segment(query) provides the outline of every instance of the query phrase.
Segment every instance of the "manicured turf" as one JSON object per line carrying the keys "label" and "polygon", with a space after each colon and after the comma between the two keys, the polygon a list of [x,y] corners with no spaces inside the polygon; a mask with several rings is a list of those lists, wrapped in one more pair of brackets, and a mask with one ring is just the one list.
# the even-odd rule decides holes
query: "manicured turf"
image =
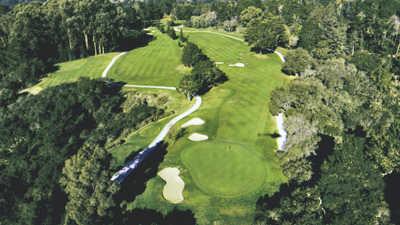
{"label": "manicured turf", "polygon": [[[262,186],[266,176],[265,166],[259,155],[247,151],[243,146],[220,142],[214,142],[210,141],[200,145],[197,145],[182,152],[181,156],[183,164],[189,169],[190,173],[193,177],[196,184],[202,191],[209,193],[213,193],[218,196],[231,197],[239,196],[254,192]],[[229,162],[228,164],[224,165],[215,162]]]}
{"label": "manicured turf", "polygon": [[[170,166],[179,167],[182,172],[181,176],[185,182],[184,202],[178,205],[182,208],[189,208],[194,212],[199,224],[210,224],[216,221],[220,224],[252,224],[256,202],[259,197],[266,194],[273,194],[286,179],[283,175],[275,154],[276,142],[270,135],[276,132],[275,120],[269,112],[268,103],[272,90],[285,84],[289,80],[280,72],[281,64],[279,57],[274,54],[260,55],[252,53],[244,42],[232,39],[221,35],[214,34],[209,32],[188,32],[189,40],[199,45],[208,56],[215,62],[225,62],[217,66],[229,76],[229,81],[213,89],[203,97],[203,104],[199,111],[193,114],[190,118],[199,117],[207,122],[202,126],[189,128],[188,135],[193,132],[201,133],[209,136],[211,140],[204,142],[192,142],[187,139],[187,135],[168,148],[168,153],[160,167],[162,168]],[[174,206],[165,201],[161,196],[163,181],[156,176],[148,184],[146,191],[133,202],[129,207],[153,208],[165,212],[172,210]],[[246,64],[245,68],[236,68],[227,66],[238,62]]]}
{"label": "manicured turf", "polygon": [[31,91],[36,92],[40,91],[44,88],[59,85],[65,83],[73,82],[77,81],[79,77],[100,78],[103,71],[107,66],[111,60],[117,53],[107,53],[107,54],[85,58],[58,64],[59,69],[55,72],[42,79],[40,83],[30,88]]}
{"label": "manicured turf", "polygon": [[109,77],[132,84],[151,85],[176,86],[178,85],[181,77],[188,70],[180,63],[181,55],[181,49],[176,42],[170,38],[165,34],[161,34],[158,30],[152,29],[152,34],[156,38],[146,46],[132,50],[118,61],[110,71]]}

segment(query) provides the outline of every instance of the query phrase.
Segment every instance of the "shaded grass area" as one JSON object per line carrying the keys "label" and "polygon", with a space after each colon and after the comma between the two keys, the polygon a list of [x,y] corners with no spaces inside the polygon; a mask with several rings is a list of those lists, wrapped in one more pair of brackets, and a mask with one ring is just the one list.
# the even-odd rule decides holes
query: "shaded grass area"
{"label": "shaded grass area", "polygon": [[71,83],[77,81],[81,77],[87,77],[95,79],[100,78],[102,73],[114,56],[115,56],[119,53],[108,53],[103,55],[93,56],[86,58],[71,61],[57,64],[58,70],[50,74],[44,78],[36,85],[28,89],[31,93],[37,93],[45,88],[59,85],[65,83]]}
{"label": "shaded grass area", "polygon": [[[205,120],[206,124],[202,126],[189,128],[186,135],[168,148],[168,152],[160,168],[169,167],[178,167],[181,171],[181,176],[185,182],[184,201],[178,208],[193,210],[199,224],[210,224],[214,222],[218,224],[251,224],[254,217],[256,202],[259,197],[266,194],[271,195],[278,190],[280,184],[286,181],[274,152],[276,148],[276,140],[270,136],[276,132],[275,120],[269,112],[268,105],[271,92],[278,87],[285,85],[289,80],[280,72],[281,64],[279,57],[274,54],[260,55],[250,52],[249,47],[243,42],[216,34],[200,32],[187,33],[189,40],[195,43],[214,61],[225,63],[217,66],[228,75],[229,81],[213,89],[203,97],[203,104],[199,111],[193,114],[190,118],[199,117]],[[162,198],[162,190],[164,183],[158,176],[149,181],[146,191],[130,204],[128,208],[154,208],[165,214],[173,209],[174,205],[170,204]],[[209,136],[211,140],[204,142],[190,142],[186,136],[193,132],[198,132]],[[245,68],[234,68],[227,65],[241,62],[245,64]]]}
{"label": "shaded grass area", "polygon": [[[115,159],[117,164],[123,164],[125,160],[129,155],[142,149],[149,145],[166,124],[171,119],[189,108],[191,103],[185,99],[185,97],[175,91],[163,90],[152,89],[130,88],[125,87],[123,90],[128,93],[131,92],[137,92],[141,93],[142,97],[146,97],[149,105],[156,106],[165,110],[163,116],[156,121],[146,125],[139,129],[128,135],[123,144],[111,149],[110,151]],[[150,99],[156,99],[155,98],[164,99],[162,103],[158,102],[154,102]]]}
{"label": "shaded grass area", "polygon": [[180,61],[182,53],[177,41],[173,40],[165,34],[160,33],[158,30],[152,28],[151,33],[155,38],[146,46],[139,48],[133,50],[119,60],[110,71],[109,76],[111,78],[131,84],[150,85],[177,86],[183,74],[187,72],[189,68],[185,68]]}

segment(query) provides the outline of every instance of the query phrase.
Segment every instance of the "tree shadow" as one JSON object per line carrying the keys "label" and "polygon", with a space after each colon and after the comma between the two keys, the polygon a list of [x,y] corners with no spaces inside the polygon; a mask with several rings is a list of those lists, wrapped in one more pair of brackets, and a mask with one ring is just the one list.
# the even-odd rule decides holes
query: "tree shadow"
{"label": "tree shadow", "polygon": [[321,167],[323,163],[332,152],[333,152],[335,144],[333,138],[329,136],[324,135],[320,135],[321,139],[318,145],[318,149],[316,151],[317,154],[308,158],[312,163],[312,168],[313,174],[310,180],[299,184],[295,182],[291,182],[287,183],[281,185],[278,192],[274,193],[272,196],[266,195],[258,199],[256,205],[256,212],[254,220],[255,221],[263,220],[265,217],[265,211],[273,209],[279,207],[281,199],[288,196],[297,188],[301,186],[303,187],[307,187],[315,185],[321,177]]}
{"label": "tree shadow", "polygon": [[258,53],[259,54],[269,54],[274,52],[276,50],[274,49],[268,49],[253,47],[251,47],[251,51],[254,52]]}
{"label": "tree shadow", "polygon": [[147,46],[150,42],[156,39],[156,37],[146,32],[143,32],[133,31],[129,33],[120,41],[119,47],[116,49],[119,51],[129,51],[138,48]]}
{"label": "tree shadow", "polygon": [[320,180],[321,176],[321,168],[323,163],[334,150],[335,144],[334,140],[332,137],[325,135],[320,135],[321,139],[319,143],[318,144],[318,149],[316,150],[316,154],[308,158],[311,162],[311,163],[313,174],[310,180],[306,182],[307,184],[305,185],[313,185],[317,183]]}
{"label": "tree shadow", "polygon": [[[121,184],[119,192],[115,196],[115,200],[118,202],[126,201],[130,202],[134,201],[137,196],[143,193],[146,187],[147,181],[156,176],[160,164],[163,160],[166,153],[167,144],[163,142],[157,145],[152,153],[130,174],[125,179]],[[138,151],[128,156],[125,162],[126,163],[134,158],[141,151]]]}
{"label": "tree shadow", "polygon": [[182,211],[175,208],[172,212],[168,213],[165,217],[159,212],[155,210],[147,209],[136,209],[123,215],[121,220],[123,225],[175,225],[179,224],[186,225],[196,225],[196,220],[193,213],[190,210]]}
{"label": "tree shadow", "polygon": [[389,206],[390,211],[391,213],[390,218],[391,216],[391,222],[395,224],[400,224],[400,191],[399,193],[400,187],[400,174],[398,171],[397,173],[393,172],[392,174],[385,176],[384,180],[386,185],[385,188],[385,199]]}
{"label": "tree shadow", "polygon": [[165,225],[175,225],[179,224],[190,225],[196,225],[196,220],[192,211],[189,210],[181,211],[175,208],[174,210],[165,216],[163,223]]}
{"label": "tree shadow", "polygon": [[135,210],[128,212],[127,212],[121,217],[122,223],[120,224],[127,225],[149,225],[162,224],[163,220],[163,215],[160,213],[154,210],[148,209],[135,209]]}

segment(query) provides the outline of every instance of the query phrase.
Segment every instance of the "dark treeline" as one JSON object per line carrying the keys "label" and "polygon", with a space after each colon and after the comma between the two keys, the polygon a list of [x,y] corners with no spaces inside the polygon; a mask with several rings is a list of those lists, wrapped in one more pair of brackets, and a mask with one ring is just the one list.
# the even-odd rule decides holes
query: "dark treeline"
{"label": "dark treeline", "polygon": [[[186,66],[192,67],[191,73],[182,77],[179,86],[179,91],[189,98],[192,98],[193,96],[205,94],[208,91],[213,87],[224,82],[228,80],[228,79],[225,73],[216,67],[215,63],[210,60],[201,50],[198,46],[190,42],[187,42],[183,49],[182,60],[181,58],[182,63]],[[183,37],[183,33],[181,33],[181,39],[186,39]]]}
{"label": "dark treeline", "polygon": [[0,86],[2,90],[0,97],[0,106],[5,106],[15,100],[20,90],[35,83],[47,73],[56,69],[54,63],[73,59],[95,54],[100,54],[123,47],[127,40],[133,42],[141,36],[142,24],[134,8],[128,5],[114,4],[107,0],[95,1],[91,0],[83,1],[73,1],[51,0],[43,4],[37,2],[15,5],[10,12],[5,11],[0,14]]}

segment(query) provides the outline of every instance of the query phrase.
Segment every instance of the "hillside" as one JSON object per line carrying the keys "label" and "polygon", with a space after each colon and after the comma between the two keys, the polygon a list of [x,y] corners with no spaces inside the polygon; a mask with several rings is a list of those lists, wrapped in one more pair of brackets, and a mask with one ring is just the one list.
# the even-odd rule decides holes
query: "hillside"
{"label": "hillside", "polygon": [[335,225],[400,224],[400,204],[398,191],[400,179],[400,0],[373,0],[351,1],[325,0],[196,0],[51,0],[45,1],[0,0],[0,224],[27,225]]}
{"label": "hillside", "polygon": [[[203,106],[192,116],[202,118],[206,123],[202,126],[189,128],[186,135],[169,147],[169,152],[160,167],[176,166],[183,171],[181,176],[186,184],[184,192],[185,200],[181,206],[192,209],[200,224],[206,224],[210,221],[227,221],[231,224],[249,223],[252,219],[255,203],[258,197],[265,194],[270,194],[276,191],[280,183],[285,182],[285,178],[281,173],[278,162],[274,155],[276,148],[276,141],[270,137],[276,130],[273,117],[268,113],[267,102],[272,90],[283,85],[288,81],[280,72],[281,63],[279,57],[273,54],[261,57],[249,51],[248,47],[242,42],[222,35],[202,32],[188,32],[189,40],[199,45],[212,60],[225,63],[218,66],[229,76],[229,81],[204,96]],[[167,203],[160,195],[163,184],[160,178],[154,178],[149,183],[145,193],[134,202],[133,206],[158,209],[162,211],[171,210],[173,206]],[[189,141],[187,136],[194,132],[208,135],[209,140],[203,143]],[[244,63],[245,68],[237,68],[228,66],[239,62]]]}

